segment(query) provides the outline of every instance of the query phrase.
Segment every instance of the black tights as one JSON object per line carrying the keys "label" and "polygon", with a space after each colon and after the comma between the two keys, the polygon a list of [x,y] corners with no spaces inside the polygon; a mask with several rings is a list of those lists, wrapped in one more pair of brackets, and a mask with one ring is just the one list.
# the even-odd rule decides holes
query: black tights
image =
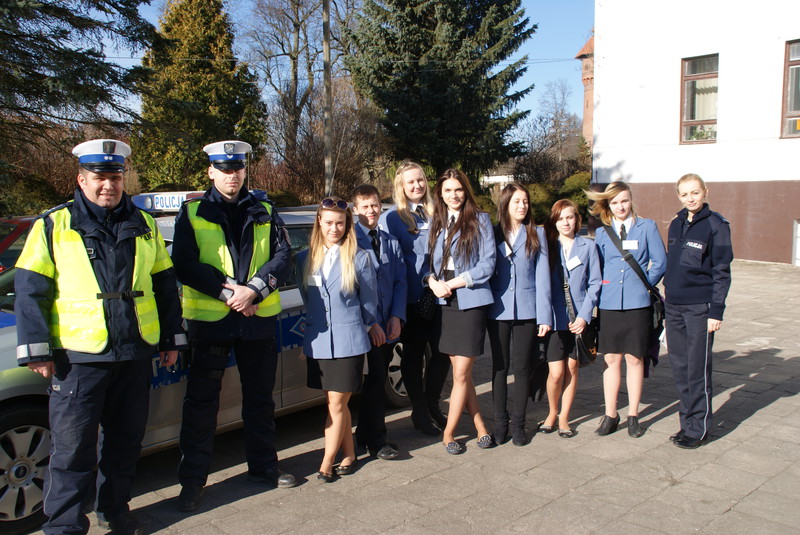
{"label": "black tights", "polygon": [[520,421],[524,421],[529,393],[529,381],[532,363],[539,361],[539,347],[537,341],[537,324],[535,319],[529,320],[490,320],[486,323],[491,346],[493,365],[492,384],[493,392],[494,412],[495,416],[504,416],[507,412],[507,399],[508,395],[507,376],[511,365],[513,365],[514,382],[513,391],[513,404],[511,408],[512,419],[516,416]]}

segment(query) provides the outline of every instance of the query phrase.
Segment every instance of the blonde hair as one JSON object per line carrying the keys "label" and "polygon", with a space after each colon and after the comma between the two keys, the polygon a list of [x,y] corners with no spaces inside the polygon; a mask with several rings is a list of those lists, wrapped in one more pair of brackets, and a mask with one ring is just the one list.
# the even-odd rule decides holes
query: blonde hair
{"label": "blonde hair", "polygon": [[703,190],[707,190],[707,187],[703,179],[698,175],[693,173],[689,173],[684,175],[680,177],[676,184],[676,192],[681,184],[692,181],[697,181],[700,185]]}
{"label": "blonde hair", "polygon": [[612,225],[613,216],[609,204],[611,200],[621,193],[626,191],[630,193],[631,197],[631,214],[634,218],[638,217],[633,206],[633,197],[631,189],[629,185],[620,181],[616,181],[607,185],[603,192],[599,192],[584,190],[589,200],[594,201],[589,208],[589,214],[600,218],[604,225]]}
{"label": "blonde hair", "polygon": [[410,160],[403,160],[395,173],[393,198],[397,212],[401,219],[407,226],[409,233],[416,234],[420,231],[417,228],[417,223],[409,208],[409,202],[405,194],[403,180],[403,173],[407,171],[417,169],[422,173],[425,184],[425,193],[421,203],[430,217],[433,213],[434,209],[434,205],[424,170],[421,165]]}
{"label": "blonde hair", "polygon": [[[355,259],[358,249],[352,214],[350,210],[341,210],[337,208],[323,208],[321,204],[317,209],[315,220],[309,242],[309,250],[304,273],[303,284],[307,286],[308,277],[321,270],[325,255],[325,240],[320,225],[320,216],[323,211],[345,212],[345,229],[344,234],[338,243],[340,247],[339,258],[342,272],[341,276],[342,280],[341,288],[343,295],[352,294],[356,287]],[[337,197],[329,197],[334,203],[341,200]]]}

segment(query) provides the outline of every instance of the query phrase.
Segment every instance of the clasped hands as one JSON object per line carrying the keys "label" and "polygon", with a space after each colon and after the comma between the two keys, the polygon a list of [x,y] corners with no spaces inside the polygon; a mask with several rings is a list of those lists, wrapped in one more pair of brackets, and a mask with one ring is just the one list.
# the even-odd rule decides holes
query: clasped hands
{"label": "clasped hands", "polygon": [[449,298],[452,294],[452,289],[446,282],[430,277],[428,280],[428,285],[436,297],[441,298]]}
{"label": "clasped hands", "polygon": [[232,291],[233,295],[226,301],[226,305],[235,311],[242,313],[246,317],[254,316],[258,305],[253,303],[258,294],[250,288],[244,285],[224,283],[223,287]]}

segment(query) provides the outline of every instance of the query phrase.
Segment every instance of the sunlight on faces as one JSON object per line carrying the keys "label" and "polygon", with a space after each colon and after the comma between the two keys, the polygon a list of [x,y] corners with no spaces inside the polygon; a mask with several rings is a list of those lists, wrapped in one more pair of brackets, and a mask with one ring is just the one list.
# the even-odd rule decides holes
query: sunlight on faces
{"label": "sunlight on faces", "polygon": [[574,238],[576,227],[576,216],[574,208],[570,206],[566,206],[561,212],[555,226],[561,236],[568,238]]}
{"label": "sunlight on faces", "polygon": [[97,173],[83,169],[79,173],[77,179],[79,185],[83,193],[88,200],[97,205],[110,210],[116,207],[121,200],[124,186],[124,178],[122,172],[103,172]]}
{"label": "sunlight on faces", "polygon": [[695,180],[690,180],[680,184],[678,187],[678,198],[684,207],[693,214],[697,214],[702,209],[709,191],[701,185],[699,181]]}
{"label": "sunlight on faces", "polygon": [[529,208],[528,197],[525,191],[517,190],[512,196],[510,200],[509,199],[508,209],[511,220],[517,224],[521,224],[527,215]]}
{"label": "sunlight on faces", "polygon": [[208,175],[214,186],[226,200],[231,201],[236,199],[243,185],[246,173],[245,169],[225,170],[218,169],[210,165],[208,171]]}
{"label": "sunlight on faces", "polygon": [[381,211],[381,203],[379,198],[375,195],[369,196],[358,196],[353,199],[353,211],[358,217],[361,224],[372,230],[377,227]]}
{"label": "sunlight on faces", "polygon": [[420,169],[413,168],[407,170],[402,173],[402,178],[403,190],[406,197],[411,203],[419,204],[423,199],[427,190],[427,183],[425,179],[424,174]]}
{"label": "sunlight on faces", "polygon": [[323,209],[318,216],[318,222],[327,248],[340,242],[346,230],[346,214],[344,211]]}
{"label": "sunlight on faces", "polygon": [[619,221],[623,221],[631,215],[632,211],[632,200],[630,191],[623,191],[609,201],[609,207],[614,217]]}
{"label": "sunlight on faces", "polygon": [[442,183],[441,194],[444,201],[450,210],[459,212],[463,205],[465,196],[464,189],[460,181],[456,179],[452,178],[446,180]]}

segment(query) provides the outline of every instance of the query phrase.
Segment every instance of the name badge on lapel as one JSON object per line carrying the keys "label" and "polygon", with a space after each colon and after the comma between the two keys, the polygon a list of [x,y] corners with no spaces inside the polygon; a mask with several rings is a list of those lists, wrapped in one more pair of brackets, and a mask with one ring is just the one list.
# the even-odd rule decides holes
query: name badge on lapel
{"label": "name badge on lapel", "polygon": [[387,264],[389,263],[389,259],[387,254],[384,252],[381,253],[380,263],[383,264]]}
{"label": "name badge on lapel", "polygon": [[307,286],[319,287],[322,286],[322,279],[321,275],[309,275],[307,278]]}
{"label": "name badge on lapel", "polygon": [[418,224],[418,229],[421,230],[428,230],[429,228],[429,221],[428,223],[427,221],[420,224]]}
{"label": "name badge on lapel", "polygon": [[576,267],[582,263],[580,258],[578,257],[572,257],[567,260],[566,265],[567,269],[571,271],[572,270]]}
{"label": "name badge on lapel", "polygon": [[638,250],[638,240],[623,240],[622,243],[622,248],[625,250]]}

